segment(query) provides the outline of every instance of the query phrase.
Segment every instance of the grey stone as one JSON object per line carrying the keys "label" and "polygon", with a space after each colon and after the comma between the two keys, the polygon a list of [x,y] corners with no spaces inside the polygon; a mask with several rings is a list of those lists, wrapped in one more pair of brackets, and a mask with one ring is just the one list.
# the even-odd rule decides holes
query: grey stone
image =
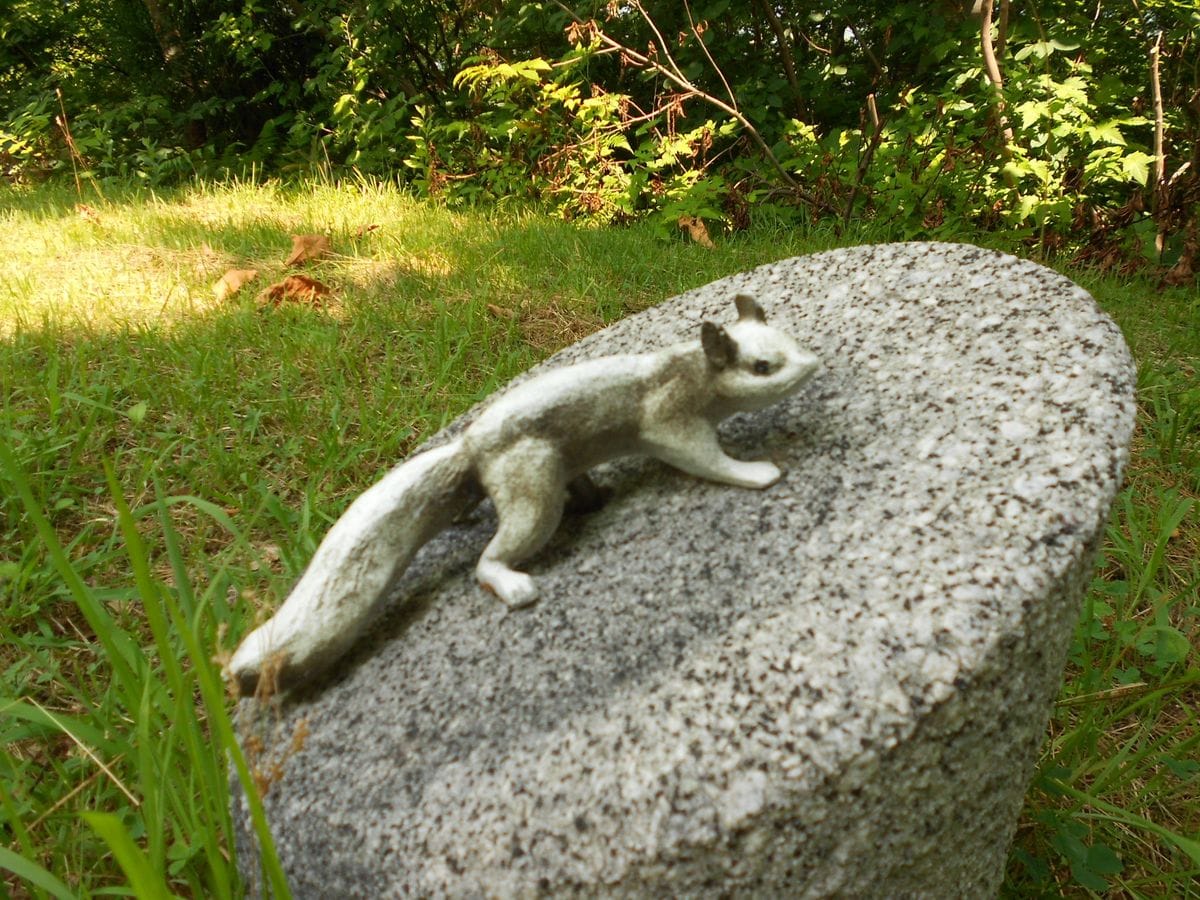
{"label": "grey stone", "polygon": [[[754,293],[772,319],[821,356],[824,368],[801,394],[769,410],[730,419],[722,435],[734,456],[773,458],[786,471],[782,482],[763,492],[713,485],[641,459],[606,465],[596,475],[614,496],[601,511],[567,518],[551,544],[528,565],[543,590],[537,606],[512,613],[473,584],[472,568],[493,527],[488,508],[428,544],[404,579],[392,610],[325,681],[263,707],[243,701],[244,747],[262,741],[258,765],[280,767],[264,801],[286,872],[298,897],[618,895],[623,896],[985,896],[995,892],[1112,499],[1119,485],[1134,416],[1134,368],[1119,332],[1083,290],[1045,267],[967,245],[916,243],[852,248],[782,261],[694,290],[591,336],[544,365],[666,345],[698,330],[701,319],[727,320],[733,293]],[[244,798],[234,789],[241,871],[257,885],[255,847]]]}

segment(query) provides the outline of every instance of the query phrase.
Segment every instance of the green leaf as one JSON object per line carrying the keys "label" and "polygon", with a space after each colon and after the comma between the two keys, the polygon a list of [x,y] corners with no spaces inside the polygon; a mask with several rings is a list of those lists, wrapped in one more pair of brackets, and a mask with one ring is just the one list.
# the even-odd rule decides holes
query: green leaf
{"label": "green leaf", "polygon": [[1177,778],[1186,779],[1193,777],[1200,772],[1200,761],[1192,759],[1179,760],[1167,754],[1163,754],[1159,759]]}
{"label": "green leaf", "polygon": [[1191,645],[1187,637],[1172,626],[1154,626],[1155,637],[1153,654],[1157,662],[1163,665],[1169,665],[1184,661],[1188,656],[1191,650]]}
{"label": "green leaf", "polygon": [[160,876],[155,873],[144,853],[137,846],[118,818],[111,813],[85,812],[81,816],[109,846],[129,881],[137,897],[143,900],[168,900],[173,896]]}
{"label": "green leaf", "polygon": [[1149,164],[1153,161],[1154,157],[1144,152],[1134,151],[1124,156],[1121,161],[1122,170],[1129,180],[1142,185],[1146,185],[1149,174]]}
{"label": "green leaf", "polygon": [[133,423],[138,424],[142,423],[146,416],[148,409],[148,405],[146,401],[140,401],[129,408],[125,414]]}
{"label": "green leaf", "polygon": [[1070,832],[1064,828],[1054,835],[1050,844],[1063,855],[1071,865],[1073,869],[1077,866],[1082,868],[1086,866],[1088,851],[1088,847],[1079,836]]}
{"label": "green leaf", "polygon": [[1041,858],[1034,856],[1021,848],[1014,848],[1014,854],[1024,867],[1032,880],[1039,884],[1046,884],[1051,876],[1051,871],[1047,862]]}
{"label": "green leaf", "polygon": [[1070,51],[1078,48],[1079,44],[1071,44],[1053,40],[1033,42],[1020,49],[1015,55],[1015,59],[1019,61],[1027,58],[1031,55],[1043,60],[1056,52]]}
{"label": "green leaf", "polygon": [[1094,142],[1125,146],[1127,142],[1120,130],[1118,123],[1113,119],[1087,129]]}
{"label": "green leaf", "polygon": [[6,869],[30,884],[47,892],[56,898],[64,900],[73,900],[78,896],[54,875],[36,863],[0,845],[0,868]]}
{"label": "green leaf", "polygon": [[1128,582],[1124,580],[1119,580],[1109,581],[1101,579],[1095,579],[1093,583],[1092,587],[1095,592],[1104,594],[1111,597],[1123,598],[1129,594],[1130,586]]}
{"label": "green leaf", "polygon": [[1106,893],[1110,887],[1109,882],[1082,864],[1072,863],[1070,867],[1072,876],[1077,883],[1086,888],[1097,893]]}
{"label": "green leaf", "polygon": [[1123,863],[1113,850],[1104,844],[1098,843],[1088,848],[1086,864],[1088,869],[1100,875],[1115,875],[1123,871]]}
{"label": "green leaf", "polygon": [[1142,680],[1142,676],[1141,671],[1136,667],[1125,667],[1114,670],[1114,679],[1118,685],[1127,685],[1136,683]]}

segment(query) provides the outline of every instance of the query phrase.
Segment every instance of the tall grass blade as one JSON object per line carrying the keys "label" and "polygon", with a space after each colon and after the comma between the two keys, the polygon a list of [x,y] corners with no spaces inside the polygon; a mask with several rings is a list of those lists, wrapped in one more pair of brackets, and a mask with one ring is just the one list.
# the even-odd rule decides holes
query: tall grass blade
{"label": "tall grass blade", "polygon": [[156,873],[146,857],[133,841],[118,818],[111,813],[85,812],[80,815],[109,846],[126,876],[136,896],[141,900],[169,900],[175,896]]}
{"label": "tall grass blade", "polygon": [[30,884],[61,900],[74,900],[78,896],[61,881],[52,874],[34,862],[4,847],[0,847],[0,868],[6,869]]}
{"label": "tall grass blade", "polygon": [[[211,653],[200,642],[195,629],[190,626],[177,604],[167,599],[167,609],[177,632],[181,637],[193,666],[208,714],[210,727],[217,744],[229,754],[248,802],[252,822],[258,841],[264,878],[276,900],[286,900],[292,896],[270,831],[262,801],[244,754],[236,738],[235,730],[225,705],[223,685],[211,662]],[[173,568],[182,572],[184,566],[169,514],[169,498],[165,498],[156,482],[156,492],[160,518]],[[228,823],[227,791],[222,791],[223,821]],[[226,834],[232,834],[232,826],[228,824]]]}

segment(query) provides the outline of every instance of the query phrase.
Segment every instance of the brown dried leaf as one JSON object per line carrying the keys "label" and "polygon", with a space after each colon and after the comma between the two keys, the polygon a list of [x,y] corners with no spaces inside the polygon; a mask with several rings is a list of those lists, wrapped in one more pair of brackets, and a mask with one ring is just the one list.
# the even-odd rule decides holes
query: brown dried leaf
{"label": "brown dried leaf", "polygon": [[488,311],[494,315],[501,318],[510,319],[514,318],[516,314],[511,310],[489,303],[487,306]]}
{"label": "brown dried leaf", "polygon": [[678,223],[678,227],[687,230],[692,240],[711,250],[715,246],[710,237],[706,226],[701,218],[685,215],[679,218]]}
{"label": "brown dried leaf", "polygon": [[1185,254],[1178,261],[1163,277],[1163,282],[1168,285],[1179,286],[1191,284],[1195,277],[1195,273],[1192,260]]}
{"label": "brown dried leaf", "polygon": [[1164,275],[1163,280],[1164,284],[1176,286],[1190,285],[1196,277],[1195,264],[1196,257],[1200,254],[1200,240],[1196,240],[1194,232],[1184,243],[1184,249],[1177,263]]}
{"label": "brown dried leaf", "polygon": [[277,306],[286,301],[306,302],[314,305],[318,305],[318,298],[330,295],[332,293],[330,288],[317,280],[304,275],[291,275],[266,289],[264,293],[265,298]]}
{"label": "brown dried leaf", "polygon": [[332,252],[332,247],[329,238],[323,235],[308,234],[306,235],[292,235],[293,246],[292,251],[284,264],[288,266],[304,263]]}
{"label": "brown dried leaf", "polygon": [[212,288],[216,300],[220,302],[234,295],[245,285],[257,277],[258,271],[254,269],[229,269]]}

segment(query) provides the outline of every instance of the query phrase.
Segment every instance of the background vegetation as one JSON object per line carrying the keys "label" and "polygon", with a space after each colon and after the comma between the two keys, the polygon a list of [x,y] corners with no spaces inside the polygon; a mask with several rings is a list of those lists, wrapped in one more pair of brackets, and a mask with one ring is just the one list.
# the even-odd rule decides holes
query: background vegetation
{"label": "background vegetation", "polygon": [[[1200,835],[1200,552],[1200,305],[1194,273],[1200,194],[1200,14],[1192,0],[991,3],[729,2],[523,3],[511,2],[106,0],[85,4],[15,0],[0,8],[0,211],[8,260],[0,272],[0,748],[0,895],[238,896],[225,782],[230,758],[244,781],[267,791],[278,773],[238,747],[214,656],[284,597],[327,527],[355,494],[440,425],[549,352],[606,323],[692,286],[784,256],[870,240],[939,237],[980,242],[1051,262],[1088,288],[1121,326],[1139,362],[1139,420],[1130,470],[1072,646],[1069,670],[1010,858],[1005,896],[1199,897]],[[334,248],[306,268],[331,294],[259,293],[285,275],[289,234],[326,236]],[[258,273],[250,288],[218,288],[229,269]]]}
{"label": "background vegetation", "polygon": [[1199,240],[1196,211],[1200,196],[1200,14],[1194,0],[1037,0],[905,0],[884,5],[857,0],[576,2],[357,0],[113,0],[84,4],[12,0],[0,13],[0,125],[0,169],[24,180],[73,169],[163,183],[198,173],[243,172],[249,165],[299,173],[328,165],[401,179],[423,195],[457,202],[534,198],[568,216],[616,222],[645,217],[674,229],[681,214],[704,219],[708,231],[746,227],[748,209],[772,202],[807,218],[882,220],[900,235],[959,234],[964,228],[996,230],[1120,269],[1152,262],[1177,283],[1191,283]]}

